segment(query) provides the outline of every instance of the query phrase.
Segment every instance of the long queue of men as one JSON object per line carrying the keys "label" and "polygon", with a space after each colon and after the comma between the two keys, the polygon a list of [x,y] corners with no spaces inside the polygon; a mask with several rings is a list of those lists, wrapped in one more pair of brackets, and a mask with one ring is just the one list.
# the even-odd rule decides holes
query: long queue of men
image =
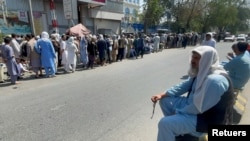
{"label": "long queue of men", "polygon": [[112,36],[99,34],[100,35],[92,35],[76,36],[64,34],[60,36],[57,32],[50,35],[45,31],[39,36],[35,36],[28,33],[21,41],[16,34],[12,34],[4,38],[4,42],[1,46],[1,52],[2,62],[7,66],[7,74],[10,78],[12,84],[19,84],[17,80],[22,78],[22,74],[26,72],[35,73],[34,78],[46,77],[47,78],[55,77],[58,72],[58,67],[63,68],[64,73],[74,73],[77,65],[81,65],[85,69],[92,69],[96,66],[104,66],[111,63],[121,61],[127,58],[132,58],[137,59],[138,57],[143,58],[144,54],[151,51],[158,52],[160,49],[160,37],[157,35],[149,42],[144,34],[132,35],[126,35],[124,34],[119,36],[115,35]]}

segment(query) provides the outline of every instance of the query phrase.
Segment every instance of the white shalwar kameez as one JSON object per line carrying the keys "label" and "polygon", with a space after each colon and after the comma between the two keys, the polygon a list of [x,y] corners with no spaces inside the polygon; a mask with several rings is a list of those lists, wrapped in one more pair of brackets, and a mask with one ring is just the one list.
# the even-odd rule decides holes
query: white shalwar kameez
{"label": "white shalwar kameez", "polygon": [[210,46],[215,48],[216,46],[216,41],[212,38],[209,40],[203,40],[201,44],[201,45],[206,46]]}
{"label": "white shalwar kameez", "polygon": [[[76,68],[77,57],[76,54],[78,51],[77,47],[74,43],[74,39],[75,38],[71,37],[67,40],[66,48],[68,56],[67,57],[68,61],[67,59],[67,66],[73,67],[72,68],[72,72],[74,72]],[[65,70],[68,71],[70,70]],[[71,69],[70,67],[69,69]]]}
{"label": "white shalwar kameez", "polygon": [[65,67],[67,63],[68,50],[67,52],[66,48],[66,41],[61,40],[60,46],[60,50],[62,53],[62,62],[61,62]]}

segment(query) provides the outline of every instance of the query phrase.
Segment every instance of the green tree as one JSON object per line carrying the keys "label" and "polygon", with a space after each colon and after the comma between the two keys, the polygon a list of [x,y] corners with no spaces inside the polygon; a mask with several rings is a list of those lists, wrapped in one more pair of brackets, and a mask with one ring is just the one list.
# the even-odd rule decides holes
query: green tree
{"label": "green tree", "polygon": [[161,0],[147,0],[145,5],[144,6],[143,22],[144,24],[144,32],[147,33],[147,31],[148,27],[157,25],[161,22],[160,21],[164,14],[164,8],[161,4]]}
{"label": "green tree", "polygon": [[188,31],[196,30],[194,31],[200,30],[202,21],[201,20],[202,15],[206,5],[204,3],[207,1],[205,0],[169,0],[165,3],[167,4],[163,4],[167,10],[168,11],[170,10],[173,22],[171,28],[172,31],[177,32],[179,32],[181,28],[183,32]]}
{"label": "green tree", "polygon": [[238,20],[237,18],[236,25],[237,25],[235,30],[239,32],[248,32],[249,28],[250,11],[250,9],[243,6],[245,5],[243,3],[241,7],[240,5],[237,9],[238,9],[238,16],[237,14]]}
{"label": "green tree", "polygon": [[166,16],[167,13],[171,13],[171,24],[169,19],[164,25],[171,25],[171,30],[177,32],[181,29],[185,31],[191,31],[206,32],[211,30],[221,32],[228,31],[230,32],[245,31],[249,29],[250,9],[246,7],[246,0],[147,0],[145,4],[145,10],[143,16],[144,25],[145,29],[151,25],[157,25],[162,17]]}
{"label": "green tree", "polygon": [[236,0],[212,0],[209,4],[208,10],[209,18],[209,23],[210,27],[218,28],[219,32],[224,32],[228,27],[233,26],[236,24],[238,11],[236,5]]}

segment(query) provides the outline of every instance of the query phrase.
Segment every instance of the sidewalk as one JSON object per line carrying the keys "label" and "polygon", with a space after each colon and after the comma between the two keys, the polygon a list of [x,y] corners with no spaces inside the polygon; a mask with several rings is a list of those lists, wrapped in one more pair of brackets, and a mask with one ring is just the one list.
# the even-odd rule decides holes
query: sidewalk
{"label": "sidewalk", "polygon": [[250,117],[249,119],[250,115],[250,109],[249,111],[250,107],[250,99],[249,101],[250,97],[250,82],[248,82],[245,87],[244,91],[242,92],[243,94],[247,99],[247,104],[246,104],[244,113],[242,118],[240,122],[240,124],[246,124],[250,125]]}
{"label": "sidewalk", "polygon": [[[26,72],[22,74],[25,74],[21,76],[22,78],[17,80],[20,82],[25,81],[35,80],[46,79],[45,74],[44,68],[42,71],[43,74],[44,75],[38,78],[35,78],[35,73],[32,71]],[[7,70],[8,69],[4,68],[4,82],[2,82],[0,83],[0,87],[3,87],[11,85],[10,82],[10,78],[11,77],[7,76],[6,72],[7,74]],[[67,73],[64,73],[64,71],[63,67],[58,67],[57,70],[56,76],[60,77],[59,75],[69,74],[72,72]],[[77,71],[81,71],[88,70],[84,68],[80,65],[77,65],[76,70]]]}
{"label": "sidewalk", "polygon": [[[25,72],[23,76],[22,74],[22,79],[17,80],[22,83],[22,81],[38,81],[42,79],[48,79],[45,77],[45,73],[44,69],[42,70],[43,76],[39,77],[40,78],[35,78],[35,74],[32,70],[28,72]],[[80,62],[78,65],[77,63],[76,70],[74,71],[79,72],[86,71],[90,71],[94,69],[98,69],[97,68],[108,66],[113,64],[111,64],[107,63],[106,65],[102,66],[99,64],[94,64],[94,68],[93,69],[84,67],[83,66]],[[6,75],[7,71],[7,69],[5,66],[4,71],[4,82],[1,82],[0,84],[0,88],[3,87],[11,86],[10,81],[10,77]],[[73,72],[69,72],[65,73],[63,66],[59,67],[57,69],[56,77],[60,77],[64,75],[69,75]],[[116,63],[120,63],[118,62],[113,62]]]}

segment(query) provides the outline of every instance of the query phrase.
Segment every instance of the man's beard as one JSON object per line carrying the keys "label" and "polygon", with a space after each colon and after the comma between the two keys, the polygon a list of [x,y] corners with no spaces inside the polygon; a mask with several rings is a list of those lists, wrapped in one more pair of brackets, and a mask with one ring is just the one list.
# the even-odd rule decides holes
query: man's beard
{"label": "man's beard", "polygon": [[188,75],[193,78],[197,76],[198,72],[198,69],[196,68],[190,67],[189,72],[188,70]]}

